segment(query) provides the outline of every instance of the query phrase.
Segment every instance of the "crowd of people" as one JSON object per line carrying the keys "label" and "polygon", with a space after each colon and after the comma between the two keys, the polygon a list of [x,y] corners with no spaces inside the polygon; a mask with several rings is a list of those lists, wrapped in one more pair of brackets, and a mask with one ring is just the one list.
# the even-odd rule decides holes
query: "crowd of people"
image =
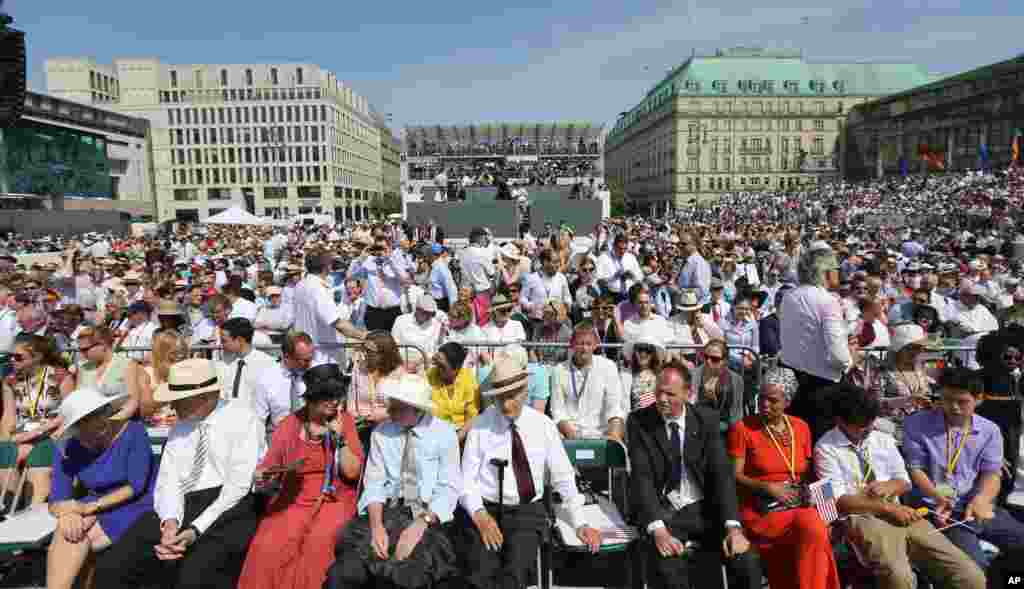
{"label": "crowd of people", "polygon": [[[735,193],[713,205],[687,206],[664,218],[610,218],[589,230],[548,224],[543,234],[497,240],[484,226],[471,232],[467,248],[451,248],[441,226],[410,227],[402,222],[312,227],[180,227],[172,236],[134,238],[95,234],[45,240],[63,254],[61,263],[25,268],[14,254],[35,251],[36,241],[9,236],[0,257],[0,353],[6,354],[0,418],[0,496],[16,493],[30,504],[46,504],[57,522],[48,553],[47,587],[141,587],[159,578],[172,587],[478,587],[525,587],[549,524],[545,488],[552,488],[580,542],[596,553],[607,535],[583,517],[595,482],[571,464],[563,440],[607,439],[626,446],[631,467],[625,513],[638,531],[649,586],[680,587],[700,578],[690,552],[719,552],[734,587],[826,589],[872,582],[887,588],[1000,586],[1019,563],[1024,539],[1021,367],[1024,342],[1023,240],[1017,222],[1022,197],[1017,170],[835,184],[799,193]],[[823,517],[809,499],[808,484],[827,479],[838,518]],[[156,435],[167,437],[158,457],[150,449]]]}

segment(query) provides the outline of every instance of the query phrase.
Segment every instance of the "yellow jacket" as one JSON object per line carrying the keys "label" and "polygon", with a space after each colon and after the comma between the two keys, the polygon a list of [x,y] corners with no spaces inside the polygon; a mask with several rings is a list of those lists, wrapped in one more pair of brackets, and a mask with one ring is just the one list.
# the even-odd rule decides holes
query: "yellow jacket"
{"label": "yellow jacket", "polygon": [[442,385],[435,368],[430,368],[427,373],[428,381],[432,388],[433,414],[437,417],[450,422],[458,428],[461,428],[479,413],[480,403],[479,385],[473,369],[463,368],[458,371],[454,384],[446,386]]}

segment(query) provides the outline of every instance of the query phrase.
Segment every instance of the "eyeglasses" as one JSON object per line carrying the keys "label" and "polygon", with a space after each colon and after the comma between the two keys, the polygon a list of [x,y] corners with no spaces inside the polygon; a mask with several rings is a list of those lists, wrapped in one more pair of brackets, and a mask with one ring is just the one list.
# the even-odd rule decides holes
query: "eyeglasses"
{"label": "eyeglasses", "polygon": [[742,311],[749,312],[752,310],[752,307],[747,307],[743,306],[745,307],[737,307],[734,309],[738,312]]}
{"label": "eyeglasses", "polygon": [[585,268],[580,268],[580,271],[581,273],[586,272],[586,273],[593,272],[594,270],[594,268],[588,267],[583,267]]}
{"label": "eyeglasses", "polygon": [[705,360],[708,362],[716,363],[721,362],[724,360],[724,356],[718,356],[705,354]]}
{"label": "eyeglasses", "polygon": [[12,354],[11,359],[16,362],[20,362],[26,359],[27,355],[15,353],[17,354]]}

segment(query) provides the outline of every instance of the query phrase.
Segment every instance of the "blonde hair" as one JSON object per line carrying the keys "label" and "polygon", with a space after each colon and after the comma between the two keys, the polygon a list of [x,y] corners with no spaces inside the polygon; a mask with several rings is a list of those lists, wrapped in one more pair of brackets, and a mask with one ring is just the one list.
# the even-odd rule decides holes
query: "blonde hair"
{"label": "blonde hair", "polygon": [[[152,359],[154,376],[158,383],[167,382],[170,366],[189,357],[189,347],[187,339],[172,331],[166,330],[158,333],[152,339]],[[174,357],[177,353],[178,358]]]}

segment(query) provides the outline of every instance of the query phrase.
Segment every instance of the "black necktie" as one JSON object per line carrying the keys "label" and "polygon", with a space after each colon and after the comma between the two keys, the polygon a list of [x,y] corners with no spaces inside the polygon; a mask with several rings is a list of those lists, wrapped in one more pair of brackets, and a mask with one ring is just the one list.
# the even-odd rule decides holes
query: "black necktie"
{"label": "black necktie", "polygon": [[669,423],[671,431],[670,441],[671,449],[672,468],[670,473],[669,486],[670,491],[679,489],[682,481],[682,457],[681,446],[682,444],[679,424],[674,421]]}
{"label": "black necktie", "polygon": [[232,391],[232,398],[238,398],[239,391],[240,385],[241,375],[245,362],[243,359],[239,359],[237,368],[236,373],[234,379]]}
{"label": "black necktie", "polygon": [[510,426],[512,437],[512,461],[513,471],[516,478],[518,494],[521,504],[526,504],[532,501],[536,494],[534,483],[526,453],[524,444],[515,424],[513,422]]}

